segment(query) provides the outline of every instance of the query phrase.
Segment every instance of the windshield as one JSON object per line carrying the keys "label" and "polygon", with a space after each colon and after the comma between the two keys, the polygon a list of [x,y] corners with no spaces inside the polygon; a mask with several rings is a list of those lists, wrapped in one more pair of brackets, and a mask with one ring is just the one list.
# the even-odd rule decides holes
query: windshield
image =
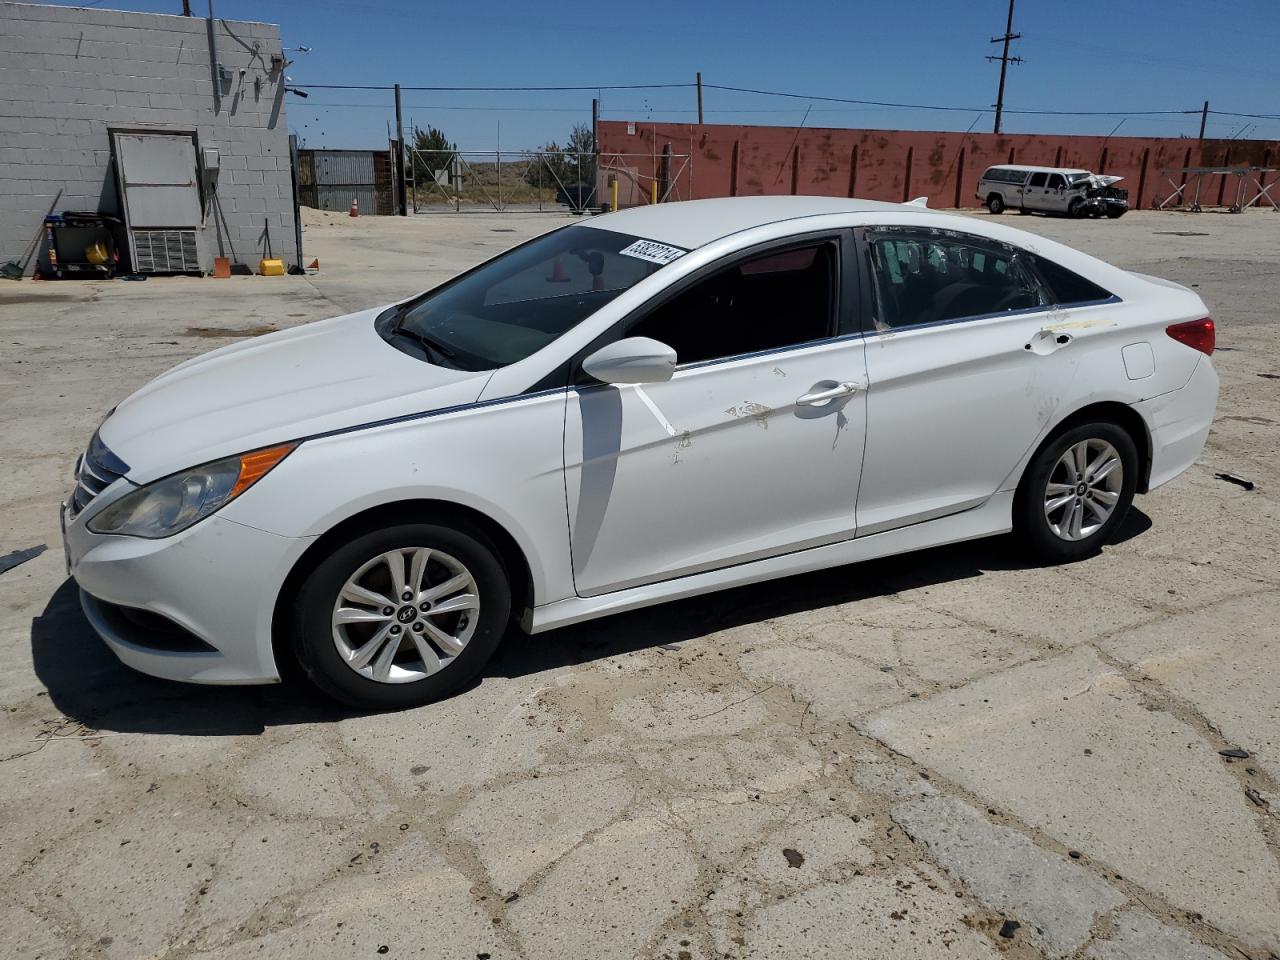
{"label": "windshield", "polygon": [[1077,173],[1069,175],[1069,180],[1073,186],[1077,186],[1092,179],[1093,175],[1092,173],[1085,172],[1083,173]]}
{"label": "windshield", "polygon": [[544,347],[637,283],[687,251],[621,233],[576,225],[543,235],[396,309],[380,332],[392,343],[399,339],[421,346],[431,361],[468,370],[490,369],[514,363]]}

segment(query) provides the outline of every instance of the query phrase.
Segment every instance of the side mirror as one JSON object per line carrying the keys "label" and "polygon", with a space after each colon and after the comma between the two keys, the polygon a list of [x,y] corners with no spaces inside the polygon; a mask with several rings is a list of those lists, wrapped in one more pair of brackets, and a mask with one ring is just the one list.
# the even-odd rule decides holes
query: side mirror
{"label": "side mirror", "polygon": [[619,384],[635,384],[665,382],[671,379],[677,362],[676,352],[670,347],[658,341],[644,337],[628,337],[605,346],[588,356],[582,363],[583,370],[596,379],[606,383]]}

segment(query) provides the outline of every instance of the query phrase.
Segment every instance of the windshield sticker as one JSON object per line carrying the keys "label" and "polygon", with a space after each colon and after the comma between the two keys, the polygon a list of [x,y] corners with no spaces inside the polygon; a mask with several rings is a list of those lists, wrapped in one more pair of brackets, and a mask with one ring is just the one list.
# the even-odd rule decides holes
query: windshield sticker
{"label": "windshield sticker", "polygon": [[619,251],[623,255],[629,256],[662,265],[669,264],[685,254],[686,250],[647,240],[639,240]]}

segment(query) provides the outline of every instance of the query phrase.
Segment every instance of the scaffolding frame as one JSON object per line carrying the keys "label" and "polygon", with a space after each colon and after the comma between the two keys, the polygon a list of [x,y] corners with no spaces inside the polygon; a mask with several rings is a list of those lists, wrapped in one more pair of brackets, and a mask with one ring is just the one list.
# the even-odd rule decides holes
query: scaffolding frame
{"label": "scaffolding frame", "polygon": [[[1241,167],[1189,167],[1165,169],[1161,171],[1175,191],[1159,203],[1157,208],[1162,210],[1180,206],[1192,213],[1202,213],[1201,194],[1204,178],[1210,176],[1235,176],[1237,180],[1234,203],[1228,206],[1229,213],[1241,213],[1264,200],[1271,205],[1273,211],[1280,211],[1280,206],[1270,192],[1280,182],[1280,178],[1264,185],[1263,180],[1266,174],[1280,172],[1280,167],[1247,166]],[[1187,202],[1187,189],[1192,186],[1190,205]],[[1182,174],[1182,183],[1175,182],[1174,175]],[[1252,195],[1246,199],[1246,190],[1253,190]]]}

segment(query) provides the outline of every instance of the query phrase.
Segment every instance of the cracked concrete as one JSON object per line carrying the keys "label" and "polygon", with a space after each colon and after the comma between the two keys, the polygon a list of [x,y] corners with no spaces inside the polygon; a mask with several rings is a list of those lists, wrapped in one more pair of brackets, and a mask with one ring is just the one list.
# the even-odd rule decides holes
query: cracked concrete
{"label": "cracked concrete", "polygon": [[[509,642],[479,683],[447,702],[387,717],[342,712],[298,687],[198,689],[146,679],[119,665],[89,632],[62,571],[55,506],[68,487],[70,466],[103,410],[161,370],[214,344],[208,333],[291,325],[408,293],[563,220],[556,218],[427,217],[406,220],[309,215],[305,243],[323,273],[305,278],[0,285],[0,417],[3,421],[0,552],[46,543],[51,549],[0,578],[0,955],[18,958],[459,958],[991,957],[1114,960],[1268,960],[1280,951],[1280,677],[1280,569],[1274,550],[1280,470],[1280,338],[1272,316],[1280,238],[1267,214],[1199,217],[1196,238],[1154,234],[1185,215],[1138,212],[1107,223],[1021,218],[1016,222],[1133,268],[1198,286],[1219,320],[1220,417],[1202,461],[1178,481],[1141,499],[1116,542],[1097,558],[1063,568],[1033,568],[1002,540],[961,545],[732,591]],[[1213,478],[1224,470],[1256,482],[1251,493]]]}

